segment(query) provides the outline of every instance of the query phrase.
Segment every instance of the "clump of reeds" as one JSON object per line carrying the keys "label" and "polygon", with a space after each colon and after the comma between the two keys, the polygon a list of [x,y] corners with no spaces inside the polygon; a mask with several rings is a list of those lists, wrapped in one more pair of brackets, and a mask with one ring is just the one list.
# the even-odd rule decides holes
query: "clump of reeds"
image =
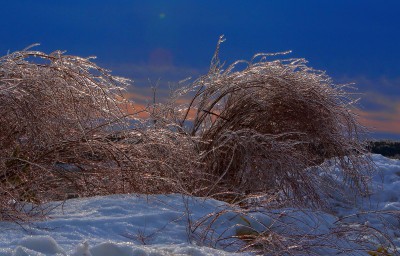
{"label": "clump of reeds", "polygon": [[171,128],[135,118],[135,112],[154,112],[150,109],[135,110],[133,104],[124,98],[123,91],[130,82],[128,79],[112,76],[109,71],[97,66],[88,58],[67,55],[59,51],[49,54],[27,49],[0,57],[0,218],[8,219],[17,218],[23,219],[34,212],[21,213],[27,203],[39,205],[52,200],[61,200],[69,198],[132,192],[148,194],[177,192],[187,194],[196,194],[200,191],[204,190],[203,186],[210,177],[206,174],[201,173],[201,164],[196,153],[196,138],[178,133]]}
{"label": "clump of reeds", "polygon": [[[345,86],[335,85],[325,73],[308,67],[304,59],[276,59],[281,54],[257,54],[249,61],[238,61],[226,67],[221,64],[218,58],[218,52],[221,38],[208,73],[189,85],[174,92],[170,103],[161,112],[166,120],[171,120],[186,133],[200,138],[198,152],[204,167],[204,172],[214,176],[214,184],[210,186],[207,195],[229,192],[243,195],[252,193],[284,191],[286,197],[294,199],[299,202],[309,201],[318,204],[320,185],[317,174],[311,169],[328,159],[334,158],[341,163],[345,178],[359,193],[367,188],[363,173],[370,161],[362,156],[366,151],[361,137],[364,131],[358,122],[352,109],[354,101],[351,94],[345,90]],[[189,96],[188,104],[173,104],[174,100]]]}
{"label": "clump of reeds", "polygon": [[101,160],[107,162],[101,155],[108,154],[105,139],[107,135],[117,130],[126,129],[127,125],[126,115],[122,110],[127,102],[123,99],[121,91],[129,83],[127,79],[111,76],[108,71],[91,62],[91,58],[83,58],[75,56],[67,55],[60,51],[49,54],[28,49],[9,54],[0,58],[0,162],[1,212],[5,212],[17,202],[40,202],[56,198],[67,193],[67,187],[73,185],[75,190],[84,185],[79,178],[85,169],[94,169],[88,166],[93,165]]}

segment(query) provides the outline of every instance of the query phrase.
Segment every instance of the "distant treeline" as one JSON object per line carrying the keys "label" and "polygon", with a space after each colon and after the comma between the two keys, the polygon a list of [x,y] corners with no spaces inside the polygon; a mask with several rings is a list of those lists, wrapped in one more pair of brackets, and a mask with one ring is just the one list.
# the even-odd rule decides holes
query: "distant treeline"
{"label": "distant treeline", "polygon": [[371,141],[368,143],[370,152],[376,154],[380,154],[386,157],[395,158],[400,159],[400,141],[391,141],[385,140],[383,141]]}

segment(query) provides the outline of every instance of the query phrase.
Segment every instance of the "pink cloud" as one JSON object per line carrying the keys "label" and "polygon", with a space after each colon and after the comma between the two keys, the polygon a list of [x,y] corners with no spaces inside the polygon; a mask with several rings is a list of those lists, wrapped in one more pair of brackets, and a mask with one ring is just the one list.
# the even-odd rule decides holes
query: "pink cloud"
{"label": "pink cloud", "polygon": [[379,104],[377,108],[373,110],[357,110],[356,112],[359,117],[360,123],[367,127],[373,132],[386,132],[396,134],[400,134],[400,102],[396,100],[390,99],[381,95],[376,98],[375,103]]}

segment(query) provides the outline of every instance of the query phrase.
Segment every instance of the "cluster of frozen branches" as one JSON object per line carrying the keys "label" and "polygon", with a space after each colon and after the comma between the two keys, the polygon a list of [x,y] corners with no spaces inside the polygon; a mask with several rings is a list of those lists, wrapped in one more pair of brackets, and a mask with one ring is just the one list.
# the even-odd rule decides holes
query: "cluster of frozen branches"
{"label": "cluster of frozen branches", "polygon": [[10,54],[0,58],[0,172],[1,195],[0,200],[2,216],[13,216],[9,212],[14,204],[19,201],[38,202],[50,200],[61,196],[69,190],[64,187],[73,184],[79,188],[81,180],[74,177],[79,175],[71,170],[62,170],[67,163],[83,165],[96,165],[99,151],[108,151],[104,138],[116,129],[125,129],[127,125],[123,111],[124,105],[129,104],[122,99],[121,88],[128,84],[128,80],[111,76],[108,71],[96,65],[87,58],[65,55],[59,51],[48,54],[28,49]]}
{"label": "cluster of frozen branches", "polygon": [[[264,192],[273,194],[279,191],[299,203],[308,201],[315,205],[320,203],[318,192],[322,182],[316,174],[312,167],[320,166],[325,160],[335,158],[340,164],[348,181],[356,191],[364,193],[367,189],[365,175],[371,168],[368,158],[362,157],[366,152],[362,137],[365,131],[358,123],[353,110],[353,100],[345,89],[346,85],[335,85],[326,74],[308,67],[304,59],[275,59],[281,54],[256,54],[251,61],[238,61],[225,68],[220,63],[217,49],[208,74],[199,78],[193,83],[174,92],[170,103],[159,107],[154,118],[160,120],[159,124],[167,124],[190,136],[199,138],[198,155],[206,173],[213,176],[214,183],[208,188],[207,195],[226,194],[236,195],[240,197],[250,193]],[[183,97],[190,98],[186,104],[175,104]]]}

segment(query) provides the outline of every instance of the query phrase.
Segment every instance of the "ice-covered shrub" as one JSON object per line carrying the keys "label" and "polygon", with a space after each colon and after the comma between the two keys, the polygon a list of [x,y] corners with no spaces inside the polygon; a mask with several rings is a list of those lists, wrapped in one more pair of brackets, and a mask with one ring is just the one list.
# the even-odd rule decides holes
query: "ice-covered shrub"
{"label": "ice-covered shrub", "polygon": [[[48,54],[27,49],[0,57],[0,219],[27,218],[22,209],[33,209],[25,206],[26,203],[33,203],[40,206],[44,202],[69,198],[120,193],[166,193],[177,192],[187,194],[195,194],[203,190],[207,180],[212,179],[205,173],[201,173],[196,147],[196,138],[176,132],[172,129],[155,126],[147,120],[137,120],[132,112],[133,104],[124,98],[123,91],[130,81],[123,78],[112,76],[109,71],[97,66],[88,58],[67,55],[59,51]],[[41,214],[40,207],[29,213]],[[149,108],[141,112],[152,112]]]}
{"label": "ice-covered shrub", "polygon": [[[363,171],[370,167],[368,159],[361,156],[366,152],[362,139],[363,128],[359,125],[353,110],[353,100],[344,85],[335,85],[326,73],[307,67],[305,59],[277,59],[282,54],[257,54],[249,61],[238,61],[226,67],[219,62],[218,54],[221,38],[208,73],[187,86],[176,90],[172,95],[171,102],[159,111],[160,120],[173,122],[189,135],[200,137],[198,152],[204,167],[204,172],[214,176],[214,185],[210,186],[208,195],[228,191],[241,194],[284,191],[287,196],[300,202],[310,200],[315,203],[318,199],[317,188],[321,186],[318,175],[312,171],[312,166],[317,166],[327,159],[335,158],[341,163],[346,179],[357,190],[362,191],[366,189]],[[188,97],[187,104],[173,104],[183,97]]]}
{"label": "ice-covered shrub", "polygon": [[146,120],[129,121],[125,105],[130,103],[124,100],[120,90],[130,83],[126,79],[115,77],[86,58],[66,55],[59,51],[49,54],[28,49],[0,57],[0,180],[3,204],[6,209],[9,201],[22,201],[39,202],[73,196],[85,196],[132,192],[147,193],[167,193],[174,192],[202,196],[210,196],[232,202],[256,193],[296,202],[308,202],[317,205],[321,195],[318,187],[329,188],[329,182],[313,168],[333,157],[340,163],[348,183],[356,190],[364,192],[366,188],[363,172],[370,167],[368,158],[361,156],[365,151],[360,135],[363,131],[352,111],[352,99],[343,86],[335,85],[326,74],[308,67],[304,59],[278,59],[279,54],[259,54],[249,61],[238,61],[225,68],[218,59],[220,41],[208,73],[193,82],[172,92],[170,100],[165,104],[155,104],[144,110],[150,118]]}
{"label": "ice-covered shrub", "polygon": [[91,62],[91,58],[83,58],[75,56],[66,55],[59,50],[49,54],[27,48],[27,49],[8,54],[0,58],[0,196],[2,212],[15,202],[23,201],[40,202],[44,198],[48,199],[61,194],[66,194],[66,185],[83,186],[77,178],[86,164],[100,161],[103,154],[108,154],[105,139],[110,132],[126,128],[125,114],[122,110],[126,104],[120,91],[128,84],[128,80],[110,75],[108,71]]}

